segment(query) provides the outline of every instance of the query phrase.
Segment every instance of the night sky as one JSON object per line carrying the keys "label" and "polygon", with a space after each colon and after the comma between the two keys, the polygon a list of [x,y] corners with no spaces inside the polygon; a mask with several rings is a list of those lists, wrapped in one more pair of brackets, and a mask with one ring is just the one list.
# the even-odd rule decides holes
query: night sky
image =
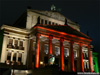
{"label": "night sky", "polygon": [[[0,27],[3,24],[13,25],[13,24],[20,16],[25,10],[26,12],[27,6],[31,6],[33,8],[31,9],[43,10],[47,10],[49,11],[52,4],[54,4],[55,5],[57,9],[61,9],[61,13],[71,20],[79,23],[81,30],[81,32],[85,33],[86,35],[88,30],[89,35],[93,40],[91,44],[95,45],[94,46],[94,51],[98,52],[100,53],[100,27],[99,23],[100,25],[100,0],[0,0]],[[100,55],[99,56],[100,58]]]}

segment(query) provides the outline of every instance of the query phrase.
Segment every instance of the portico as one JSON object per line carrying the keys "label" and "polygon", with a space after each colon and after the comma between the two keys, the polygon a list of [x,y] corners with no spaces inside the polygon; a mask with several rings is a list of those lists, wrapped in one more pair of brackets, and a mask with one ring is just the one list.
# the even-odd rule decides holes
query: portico
{"label": "portico", "polygon": [[[42,64],[42,66],[48,64],[48,59],[50,58],[50,54],[53,54],[55,56],[56,60],[55,59],[55,64],[58,63],[58,65],[61,69],[63,71],[69,71],[67,72],[71,71],[70,72],[80,71],[84,72],[85,68],[84,67],[84,60],[86,59],[83,59],[83,46],[86,46],[88,51],[89,48],[88,47],[89,43],[91,40],[84,38],[79,37],[61,32],[50,29],[45,29],[47,28],[36,26],[38,27],[34,27],[33,29],[37,29],[38,30],[36,36],[37,37],[36,40],[36,56],[35,54],[36,58],[36,65],[35,63],[36,68],[39,68],[40,65],[40,68]],[[91,65],[91,60],[88,56],[89,66],[89,71],[93,72],[92,71],[92,67],[93,66],[89,65],[90,63]],[[82,67],[79,66],[83,65],[82,66]],[[56,31],[56,35],[55,33]],[[75,38],[77,37],[77,39]],[[85,41],[86,40],[88,41]]]}

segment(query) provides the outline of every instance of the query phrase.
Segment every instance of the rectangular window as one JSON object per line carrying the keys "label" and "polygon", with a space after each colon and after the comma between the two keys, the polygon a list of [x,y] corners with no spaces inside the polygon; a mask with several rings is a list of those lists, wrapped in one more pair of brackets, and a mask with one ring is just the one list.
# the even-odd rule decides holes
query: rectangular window
{"label": "rectangular window", "polygon": [[86,58],[88,58],[88,51],[86,51]]}
{"label": "rectangular window", "polygon": [[58,25],[57,22],[56,25]]}
{"label": "rectangular window", "polygon": [[13,39],[9,39],[9,44],[8,42],[7,48],[13,48]]}
{"label": "rectangular window", "polygon": [[74,58],[78,57],[77,56],[77,52],[78,51],[74,50]]}
{"label": "rectangular window", "polygon": [[55,46],[55,54],[56,56],[60,55],[60,50],[58,46]]}
{"label": "rectangular window", "polygon": [[85,52],[83,50],[83,59],[85,59]]}
{"label": "rectangular window", "polygon": [[64,48],[64,56],[67,57],[69,56],[69,49],[68,48]]}
{"label": "rectangular window", "polygon": [[33,51],[37,50],[36,49],[36,42],[33,42]]}
{"label": "rectangular window", "polygon": [[49,25],[51,25],[51,22],[49,20]]}
{"label": "rectangular window", "polygon": [[47,44],[45,44],[44,47],[44,53],[46,54],[50,53],[48,52],[49,48]]}
{"label": "rectangular window", "polygon": [[18,61],[21,62],[22,58],[22,54],[20,52],[18,55]]}
{"label": "rectangular window", "polygon": [[89,70],[89,61],[87,61],[87,67]]}
{"label": "rectangular window", "polygon": [[22,50],[24,50],[23,43],[23,41],[20,41],[19,49]]}
{"label": "rectangular window", "polygon": [[8,52],[7,56],[7,60],[11,60],[11,52]]}
{"label": "rectangular window", "polygon": [[43,19],[41,19],[41,24],[43,24]]}
{"label": "rectangular window", "polygon": [[16,49],[18,49],[18,40],[15,40],[14,47]]}
{"label": "rectangular window", "polygon": [[45,24],[47,24],[47,20],[45,20]]}
{"label": "rectangular window", "polygon": [[20,41],[20,46],[23,46],[23,41]]}
{"label": "rectangular window", "polygon": [[84,67],[86,70],[86,61],[84,61]]}
{"label": "rectangular window", "polygon": [[16,53],[14,53],[13,57],[13,61],[16,61]]}
{"label": "rectangular window", "polygon": [[54,25],[54,22],[52,22],[52,25]]}
{"label": "rectangular window", "polygon": [[85,60],[84,61],[84,67],[85,69],[89,69],[89,62]]}

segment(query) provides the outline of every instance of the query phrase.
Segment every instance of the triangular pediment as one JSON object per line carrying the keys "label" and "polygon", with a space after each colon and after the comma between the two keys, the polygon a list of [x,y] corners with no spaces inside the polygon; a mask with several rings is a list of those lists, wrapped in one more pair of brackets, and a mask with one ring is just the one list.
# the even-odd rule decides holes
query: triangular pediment
{"label": "triangular pediment", "polygon": [[65,16],[64,16],[58,12],[54,11],[46,11],[34,10],[30,10],[33,12],[47,16],[52,18],[57,19],[61,21],[65,21]]}

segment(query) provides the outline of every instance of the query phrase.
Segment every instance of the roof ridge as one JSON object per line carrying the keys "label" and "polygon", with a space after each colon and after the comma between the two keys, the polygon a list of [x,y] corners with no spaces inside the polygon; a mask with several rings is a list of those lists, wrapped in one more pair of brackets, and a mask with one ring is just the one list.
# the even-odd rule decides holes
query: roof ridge
{"label": "roof ridge", "polygon": [[68,25],[67,26],[77,31],[78,32],[79,32],[89,38],[91,39],[93,38],[91,38],[85,34],[79,31],[72,27]]}
{"label": "roof ridge", "polygon": [[74,30],[83,35],[86,37],[87,37],[92,40],[92,38],[91,38],[85,34],[79,31],[68,25],[55,25],[43,24],[37,24],[40,26],[46,26],[44,27],[49,26],[59,26],[57,27],[62,26],[63,27],[64,26],[69,27]]}

